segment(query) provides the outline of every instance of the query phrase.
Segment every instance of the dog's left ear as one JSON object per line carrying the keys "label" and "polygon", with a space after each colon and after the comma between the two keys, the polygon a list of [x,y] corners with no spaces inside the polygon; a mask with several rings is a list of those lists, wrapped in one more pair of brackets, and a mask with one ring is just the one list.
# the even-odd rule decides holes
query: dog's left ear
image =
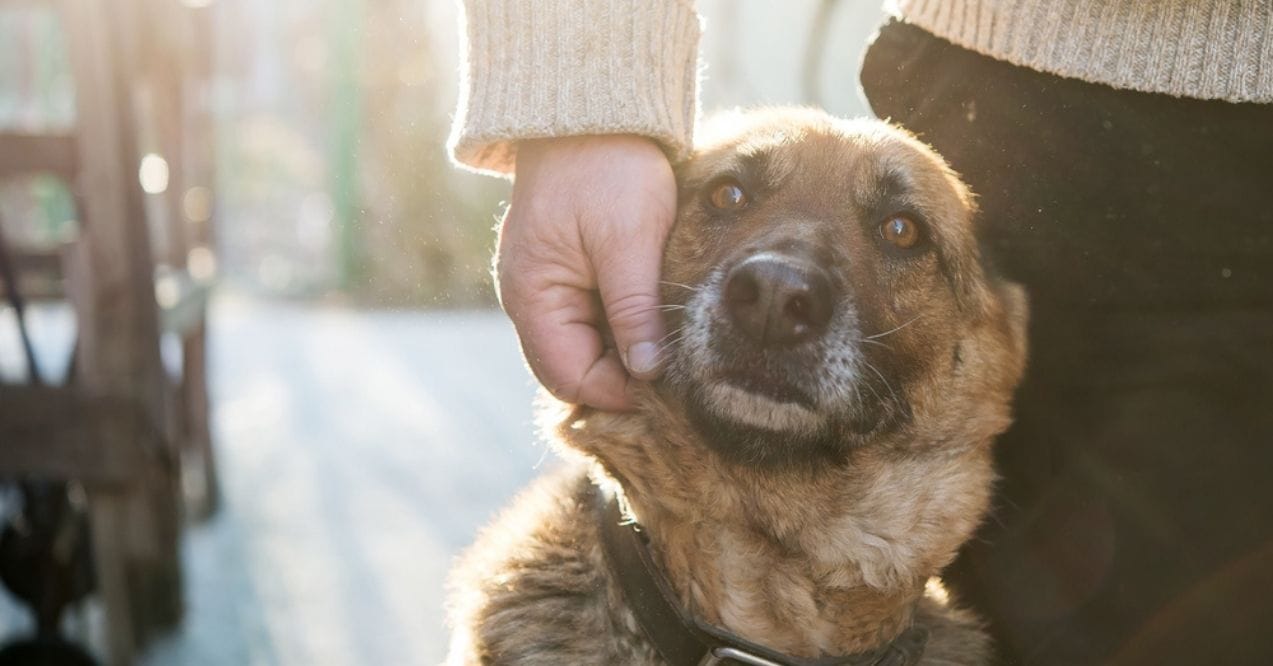
{"label": "dog's left ear", "polygon": [[1021,284],[1005,281],[999,281],[993,287],[1001,307],[1001,319],[1004,324],[1010,366],[1014,375],[1013,382],[1019,382],[1024,371],[1028,350],[1028,328],[1029,314],[1028,297],[1025,289]]}

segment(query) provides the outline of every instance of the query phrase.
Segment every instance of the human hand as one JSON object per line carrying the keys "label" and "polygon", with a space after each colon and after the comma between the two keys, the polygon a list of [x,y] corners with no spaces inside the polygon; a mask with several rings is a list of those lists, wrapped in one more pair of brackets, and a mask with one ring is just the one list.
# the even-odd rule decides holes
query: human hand
{"label": "human hand", "polygon": [[[587,404],[607,411],[631,408],[628,387],[632,379],[648,380],[658,376],[657,345],[663,335],[658,284],[663,245],[676,213],[676,184],[668,159],[652,140],[634,135],[606,135],[529,140],[519,144],[511,203],[500,229],[496,274],[501,305],[515,325],[528,366],[551,393],[567,402]],[[609,349],[602,336],[608,327],[615,345]]]}

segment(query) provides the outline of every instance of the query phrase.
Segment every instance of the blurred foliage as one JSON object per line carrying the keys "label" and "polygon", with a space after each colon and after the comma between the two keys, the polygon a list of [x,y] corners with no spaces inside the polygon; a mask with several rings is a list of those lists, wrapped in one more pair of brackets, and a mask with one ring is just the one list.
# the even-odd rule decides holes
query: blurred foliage
{"label": "blurred foliage", "polygon": [[225,0],[213,7],[218,10],[219,208],[223,266],[231,282],[270,293],[303,296],[340,295],[371,306],[469,306],[495,303],[489,273],[493,222],[507,183],[460,172],[449,163],[444,147],[456,86],[454,45],[443,38],[455,32],[453,8],[438,0],[327,0],[320,2],[283,1],[267,6]]}
{"label": "blurred foliage", "polygon": [[7,6],[0,2],[0,128],[11,130],[37,131],[69,128],[74,118],[74,96],[64,36],[53,10],[36,4]]}
{"label": "blurred foliage", "polygon": [[[368,259],[362,293],[378,300],[458,304],[492,303],[494,295],[489,276],[493,217],[507,185],[500,181],[459,173],[449,162],[443,149],[453,105],[449,92],[456,88],[455,68],[432,48],[430,34],[418,21],[404,20],[422,5],[418,0],[392,0],[367,3],[361,78],[363,107],[361,178],[363,250]],[[432,28],[454,30],[454,24]]]}
{"label": "blurred foliage", "polygon": [[[0,7],[0,131],[21,131],[30,132],[62,130],[72,125],[74,100],[64,36],[52,10],[34,6]],[[75,231],[75,214],[72,196],[65,183],[51,176],[36,174],[0,181],[0,231],[15,247],[48,250],[71,238]]]}
{"label": "blurred foliage", "polygon": [[76,229],[75,214],[71,193],[60,179],[44,175],[35,175],[0,182],[0,230],[14,246],[26,249],[52,250],[73,237]]}
{"label": "blurred foliage", "polygon": [[[245,0],[219,0],[209,6],[215,25],[213,106],[217,131],[216,237],[223,281],[237,288],[275,296],[337,298],[374,306],[475,306],[495,303],[489,272],[494,219],[508,184],[460,172],[449,163],[444,147],[456,91],[455,6],[444,0],[277,0],[266,4]],[[74,126],[74,88],[62,33],[52,10],[35,4],[0,8],[0,129],[25,131],[68,130]],[[18,244],[50,247],[73,236],[75,213],[67,187],[51,178],[33,177],[0,183],[0,223]]]}

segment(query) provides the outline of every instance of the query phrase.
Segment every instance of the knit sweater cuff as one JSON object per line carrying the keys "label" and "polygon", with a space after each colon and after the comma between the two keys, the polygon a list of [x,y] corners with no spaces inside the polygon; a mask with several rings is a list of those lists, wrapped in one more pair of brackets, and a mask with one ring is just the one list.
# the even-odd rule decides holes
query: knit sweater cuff
{"label": "knit sweater cuff", "polygon": [[659,142],[673,161],[683,159],[690,150],[696,109],[697,53],[700,24],[690,0],[465,0],[465,43],[460,99],[448,145],[456,162],[478,171],[505,175],[514,169],[517,142],[525,139],[579,135],[632,133],[647,136]]}

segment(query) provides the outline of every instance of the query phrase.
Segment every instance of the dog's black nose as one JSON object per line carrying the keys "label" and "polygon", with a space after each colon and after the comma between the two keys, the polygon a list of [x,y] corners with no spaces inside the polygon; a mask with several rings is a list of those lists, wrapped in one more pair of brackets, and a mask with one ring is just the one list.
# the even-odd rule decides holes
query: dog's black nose
{"label": "dog's black nose", "polygon": [[747,259],[733,267],[726,278],[723,297],[728,312],[743,333],[761,346],[793,345],[814,338],[824,329],[832,315],[832,295],[828,279],[822,270],[772,255],[762,255]]}

